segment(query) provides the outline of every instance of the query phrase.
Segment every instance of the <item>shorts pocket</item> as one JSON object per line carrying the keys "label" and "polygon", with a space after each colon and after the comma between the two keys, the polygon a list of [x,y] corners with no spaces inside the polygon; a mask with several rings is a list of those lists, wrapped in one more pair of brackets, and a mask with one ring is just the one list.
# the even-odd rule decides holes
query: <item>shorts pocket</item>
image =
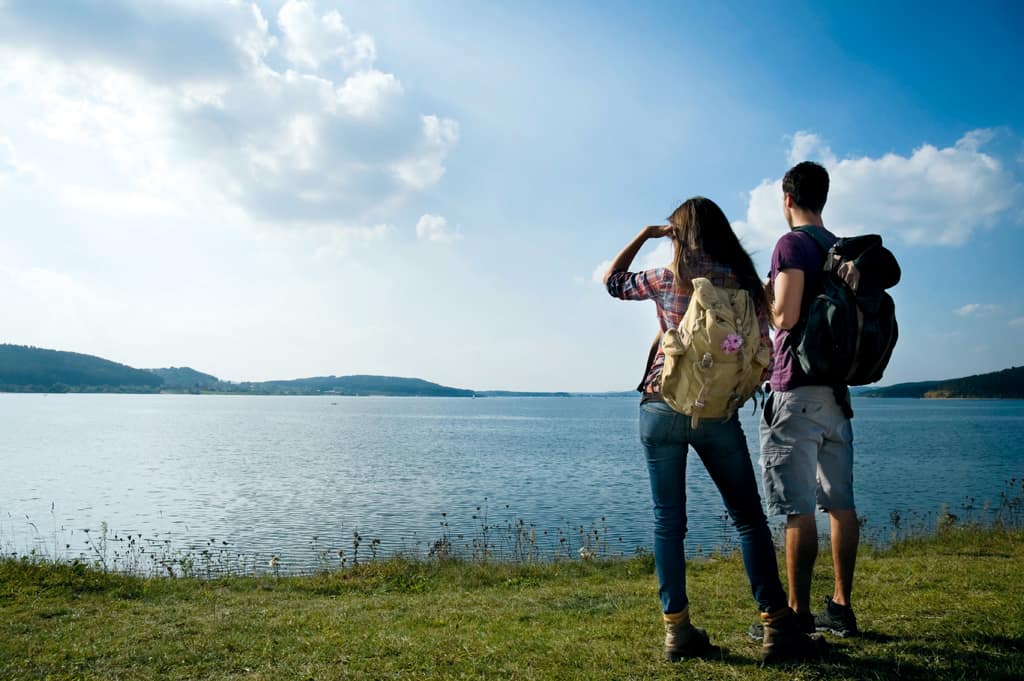
{"label": "shorts pocket", "polygon": [[771,425],[775,410],[775,400],[777,392],[770,392],[764,402],[762,410],[762,425],[770,427]]}
{"label": "shorts pocket", "polygon": [[762,452],[761,457],[762,466],[766,469],[778,468],[787,464],[792,453],[792,450],[784,447],[768,447]]}
{"label": "shorts pocket", "polygon": [[820,401],[804,399],[787,394],[775,402],[770,424],[773,431],[786,429],[789,422],[803,420],[826,426],[826,413],[823,405]]}
{"label": "shorts pocket", "polygon": [[809,465],[797,450],[783,447],[769,447],[762,452],[761,463],[763,470],[764,497],[771,515],[813,512],[815,501],[815,471],[813,463]]}

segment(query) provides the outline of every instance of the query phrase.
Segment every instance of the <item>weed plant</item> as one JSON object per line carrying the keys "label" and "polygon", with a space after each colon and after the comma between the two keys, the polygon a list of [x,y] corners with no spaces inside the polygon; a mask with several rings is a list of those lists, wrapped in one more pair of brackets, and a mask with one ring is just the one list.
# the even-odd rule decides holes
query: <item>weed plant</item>
{"label": "weed plant", "polygon": [[[622,537],[612,534],[604,515],[589,526],[568,524],[548,530],[511,515],[507,504],[502,519],[494,519],[487,498],[472,514],[473,531],[469,534],[453,532],[448,512],[440,513],[437,536],[422,546],[419,542],[386,548],[379,537],[367,538],[356,528],[345,545],[323,541],[320,535],[310,537],[309,556],[255,555],[236,548],[230,541],[213,537],[181,547],[165,536],[145,537],[141,533],[118,534],[102,521],[98,530],[80,529],[84,550],[72,551],[71,537],[65,537],[57,523],[52,505],[48,536],[44,536],[38,525],[26,516],[23,525],[31,531],[32,548],[18,550],[12,517],[0,523],[0,557],[44,563],[82,565],[95,570],[139,576],[213,579],[228,576],[301,575],[353,569],[389,556],[406,560],[490,564],[495,563],[528,564],[567,561],[601,561],[649,554],[644,547],[627,552]],[[979,505],[973,497],[964,498],[954,514],[946,504],[930,513],[892,511],[884,528],[872,528],[861,518],[865,545],[879,549],[893,544],[910,542],[961,529],[1024,530],[1024,479],[1008,479],[995,504],[987,501]],[[727,514],[721,515],[720,544],[707,555],[703,546],[692,547],[692,555],[697,561],[729,554],[735,547]],[[783,541],[781,528],[776,527],[775,542],[781,548]],[[819,539],[825,543],[828,537],[823,533]]]}

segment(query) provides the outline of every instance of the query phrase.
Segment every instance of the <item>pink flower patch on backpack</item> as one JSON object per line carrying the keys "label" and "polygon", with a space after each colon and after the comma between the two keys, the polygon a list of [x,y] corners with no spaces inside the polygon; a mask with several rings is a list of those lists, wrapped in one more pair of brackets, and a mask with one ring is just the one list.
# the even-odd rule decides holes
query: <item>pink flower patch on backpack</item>
{"label": "pink flower patch on backpack", "polygon": [[729,333],[722,342],[721,347],[723,352],[730,355],[738,353],[742,347],[744,340],[742,336],[734,333]]}

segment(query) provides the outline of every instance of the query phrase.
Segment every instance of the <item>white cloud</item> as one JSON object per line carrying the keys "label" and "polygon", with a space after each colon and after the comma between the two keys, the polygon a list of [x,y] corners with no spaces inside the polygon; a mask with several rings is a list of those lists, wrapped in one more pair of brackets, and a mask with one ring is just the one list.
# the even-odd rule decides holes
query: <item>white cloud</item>
{"label": "white cloud", "polygon": [[[191,211],[239,213],[261,223],[292,225],[373,226],[389,222],[397,209],[443,178],[447,156],[458,140],[458,122],[413,110],[398,76],[375,68],[376,50],[371,37],[351,31],[337,11],[320,11],[312,0],[289,0],[269,22],[254,3],[240,0],[145,4],[114,0],[99,5],[81,0],[53,4],[15,0],[0,9],[0,119],[6,123],[1,133],[19,141],[19,162],[37,169],[60,198],[103,208],[146,213],[144,206],[187,205]],[[91,201],[81,192],[83,166],[88,168]],[[0,174],[7,174],[8,154],[0,146]]]}
{"label": "white cloud", "polygon": [[0,138],[0,176],[6,175],[11,176],[18,174],[19,168],[17,162],[14,147],[8,138]]}
{"label": "white cloud", "polygon": [[278,23],[284,37],[284,45],[287,58],[295,65],[316,70],[325,62],[334,61],[345,69],[350,70],[372,65],[376,57],[375,43],[370,36],[363,34],[354,34],[345,23],[343,17],[335,9],[317,17],[314,4],[305,0],[288,0],[278,12]]}
{"label": "white cloud", "polygon": [[[965,243],[975,230],[988,227],[1007,215],[1021,194],[1021,188],[1010,171],[995,157],[980,150],[993,136],[989,130],[972,130],[951,146],[942,149],[926,143],[907,156],[890,153],[877,158],[868,157],[839,159],[817,134],[799,131],[793,137],[789,154],[790,163],[808,159],[820,161],[830,172],[830,194],[823,214],[826,225],[841,234],[878,233],[911,244],[959,245]],[[781,178],[765,180],[750,192],[746,219],[733,224],[747,247],[756,250],[770,249],[787,228],[782,213],[782,192]]]}
{"label": "white cloud", "polygon": [[1000,306],[993,304],[987,304],[973,303],[971,304],[966,304],[955,310],[955,313],[960,316],[967,316],[987,314],[998,310]]}
{"label": "white cloud", "polygon": [[422,189],[437,183],[445,172],[443,163],[450,148],[457,142],[459,134],[458,122],[448,119],[441,119],[432,115],[422,116],[421,127],[421,141],[414,155],[394,164],[393,171],[396,177],[405,185],[413,189]]}
{"label": "white cloud", "polygon": [[832,166],[836,164],[835,156],[824,142],[819,135],[805,131],[799,131],[792,136],[791,146],[788,156],[788,161],[791,166],[806,160],[813,160],[828,166]]}
{"label": "white cloud", "polygon": [[395,232],[393,225],[383,223],[367,227],[354,227],[343,230],[336,229],[320,230],[321,234],[317,235],[319,242],[314,252],[314,259],[321,261],[327,261],[349,255],[355,246],[367,244],[385,239]]}
{"label": "white cloud", "polygon": [[1017,328],[1024,328],[1024,317],[1020,317],[1012,319],[1008,323],[1010,327]]}
{"label": "white cloud", "polygon": [[118,315],[132,316],[133,312],[127,307],[115,302],[110,294],[65,273],[38,267],[20,268],[0,265],[0,289],[10,304],[0,328],[4,332],[5,342],[35,342],[37,338],[53,337],[65,333],[79,333],[95,327],[98,318],[110,323],[109,327],[93,328],[94,332],[103,333],[105,328],[113,328]]}
{"label": "white cloud", "polygon": [[655,248],[649,253],[645,257],[641,262],[641,269],[645,270],[657,268],[666,267],[672,262],[674,255],[674,249],[673,242],[667,238],[662,238],[657,240]]}
{"label": "white cloud", "polygon": [[[638,264],[631,267],[632,271],[641,271],[669,266],[674,256],[673,242],[668,239],[657,239],[654,249],[646,249]],[[613,260],[604,260],[595,267],[591,275],[591,281],[603,285],[603,278]]]}
{"label": "white cloud", "polygon": [[0,183],[13,179],[30,181],[34,174],[30,168],[24,165],[19,161],[17,153],[12,142],[7,137],[0,137]]}
{"label": "white cloud", "polygon": [[337,93],[339,103],[352,115],[358,117],[370,116],[380,111],[386,99],[391,96],[397,96],[402,94],[402,87],[399,81],[391,74],[386,74],[376,70],[368,70],[349,77]]}
{"label": "white cloud", "polygon": [[591,280],[596,283],[604,285],[603,279],[605,274],[613,262],[610,260],[604,260],[595,267],[591,276]]}
{"label": "white cloud", "polygon": [[85,211],[117,218],[136,219],[172,215],[177,212],[175,205],[156,196],[142,192],[122,192],[101,190],[69,184],[59,188],[58,197],[64,204],[77,211]]}
{"label": "white cloud", "polygon": [[65,0],[61,2],[38,2],[34,0],[8,0],[0,9],[4,13],[0,25],[0,42],[25,51],[48,54],[61,61],[86,65],[112,65],[141,74],[151,81],[175,84],[221,79],[237,76],[267,55],[277,41],[269,31],[268,23],[255,3],[238,0],[190,0],[175,2],[166,0],[142,3],[135,0],[105,0],[101,3],[84,0]]}
{"label": "white cloud", "polygon": [[420,217],[417,223],[416,228],[417,237],[422,240],[441,242],[450,242],[458,240],[462,238],[462,234],[457,230],[450,228],[445,217],[439,215],[425,214]]}

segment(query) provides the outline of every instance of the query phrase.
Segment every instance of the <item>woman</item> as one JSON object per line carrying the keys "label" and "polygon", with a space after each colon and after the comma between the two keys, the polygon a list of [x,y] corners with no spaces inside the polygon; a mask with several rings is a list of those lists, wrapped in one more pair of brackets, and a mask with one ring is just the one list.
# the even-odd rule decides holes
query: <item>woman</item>
{"label": "woman", "polygon": [[[795,613],[788,607],[786,595],[779,579],[775,551],[759,495],[747,444],[737,415],[727,419],[702,418],[694,429],[689,418],[674,411],[659,395],[659,380],[665,357],[658,345],[642,383],[639,423],[640,437],[645,451],[654,506],[654,551],[662,610],[666,630],[665,653],[669,660],[718,654],[705,631],[694,627],[690,621],[686,584],[683,540],[687,531],[685,478],[688,447],[692,446],[713,479],[739,534],[743,562],[755,599],[760,607],[763,632],[762,657],[767,661],[819,655],[820,638],[806,636]],[[669,216],[669,224],[646,227],[617,255],[604,278],[608,293],[623,300],[654,300],[661,332],[678,326],[689,304],[692,278],[707,277],[717,286],[746,289],[754,300],[760,322],[762,342],[770,347],[768,310],[763,286],[750,259],[720,208],[710,199],[695,197],[684,202]],[[675,253],[671,266],[633,273],[627,270],[647,239],[671,237]]]}

